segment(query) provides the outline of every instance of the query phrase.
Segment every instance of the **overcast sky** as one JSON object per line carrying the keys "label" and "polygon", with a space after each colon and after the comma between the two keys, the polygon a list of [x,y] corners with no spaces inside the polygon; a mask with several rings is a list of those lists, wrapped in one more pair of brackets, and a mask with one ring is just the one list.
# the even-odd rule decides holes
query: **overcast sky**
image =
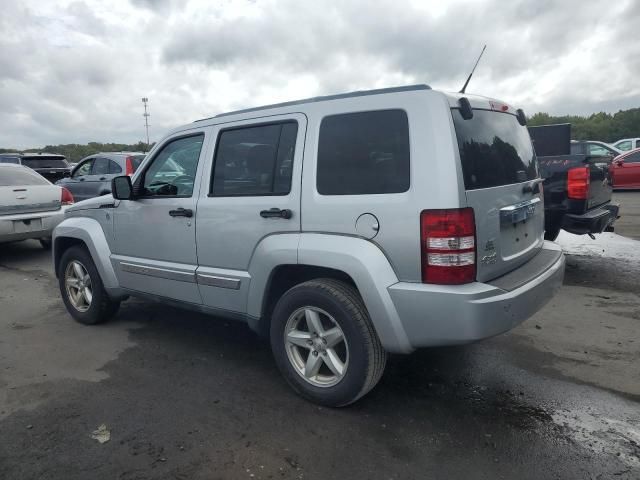
{"label": "overcast sky", "polygon": [[425,82],[438,90],[459,90],[484,42],[489,47],[467,91],[507,100],[531,114],[537,112],[585,114],[603,110],[610,112],[640,106],[640,1],[582,0],[454,0],[307,1],[303,0],[72,0],[0,0],[0,147],[38,147],[50,144],[96,141],[135,142],[144,138],[141,96],[149,97],[152,142],[172,127],[228,110],[330,93]]}

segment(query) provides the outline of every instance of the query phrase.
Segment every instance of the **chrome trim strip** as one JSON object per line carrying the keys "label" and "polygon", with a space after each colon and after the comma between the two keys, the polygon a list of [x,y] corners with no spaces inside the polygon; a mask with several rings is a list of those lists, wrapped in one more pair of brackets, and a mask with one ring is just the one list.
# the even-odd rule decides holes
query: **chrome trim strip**
{"label": "chrome trim strip", "polygon": [[33,204],[24,204],[16,205],[0,206],[0,215],[8,215],[28,213],[35,213],[53,211],[60,210],[61,206],[60,200],[55,200],[50,202]]}
{"label": "chrome trim strip", "polygon": [[125,262],[120,262],[121,269],[125,272],[161,278],[192,283],[196,283],[194,272],[186,272],[169,269],[136,264]]}
{"label": "chrome trim strip", "polygon": [[512,205],[504,207],[500,209],[500,212],[504,212],[513,211],[517,209],[521,208],[539,203],[541,201],[539,197],[535,197],[531,199],[526,201],[525,201]]}
{"label": "chrome trim strip", "polygon": [[534,215],[538,204],[542,200],[538,197],[531,198],[532,199],[504,207],[500,209],[500,223],[503,225],[515,224],[526,220]]}
{"label": "chrome trim strip", "polygon": [[236,290],[240,290],[241,280],[231,278],[212,275],[208,275],[200,273],[199,272],[196,276],[198,284]]}

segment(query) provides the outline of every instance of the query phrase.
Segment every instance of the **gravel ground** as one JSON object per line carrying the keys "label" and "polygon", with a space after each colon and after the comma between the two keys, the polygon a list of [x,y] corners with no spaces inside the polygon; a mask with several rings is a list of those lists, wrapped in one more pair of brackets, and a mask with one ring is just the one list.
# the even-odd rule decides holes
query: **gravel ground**
{"label": "gravel ground", "polygon": [[[374,391],[354,406],[336,410],[316,407],[296,397],[279,376],[267,345],[243,325],[137,300],[127,301],[113,322],[88,328],[72,321],[63,308],[47,252],[31,241],[2,246],[0,253],[0,479],[165,479],[369,478],[400,479],[448,478],[525,479],[567,478],[640,479],[640,316],[639,261],[609,255],[610,240],[600,239],[604,251],[600,253],[589,238],[559,237],[569,254],[565,286],[547,307],[510,333],[470,346],[424,350],[409,356],[392,356],[382,381]],[[638,238],[640,192],[620,192],[623,216],[615,233]],[[103,423],[110,432],[110,441],[101,444],[90,436]]]}

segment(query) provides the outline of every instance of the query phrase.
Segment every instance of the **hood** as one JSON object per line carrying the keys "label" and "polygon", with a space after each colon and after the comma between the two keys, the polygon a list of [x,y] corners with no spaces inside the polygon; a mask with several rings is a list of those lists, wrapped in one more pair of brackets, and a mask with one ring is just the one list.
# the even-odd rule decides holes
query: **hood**
{"label": "hood", "polygon": [[92,198],[75,203],[67,208],[66,212],[70,213],[82,210],[95,209],[104,208],[105,205],[113,205],[115,201],[111,194],[101,196]]}

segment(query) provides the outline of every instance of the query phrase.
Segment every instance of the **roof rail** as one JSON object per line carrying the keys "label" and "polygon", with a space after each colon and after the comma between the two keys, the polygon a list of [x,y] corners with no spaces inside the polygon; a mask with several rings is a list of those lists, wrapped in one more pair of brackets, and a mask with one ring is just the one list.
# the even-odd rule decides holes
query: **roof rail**
{"label": "roof rail", "polygon": [[415,85],[403,86],[351,92],[347,93],[332,95],[313,97],[305,99],[285,102],[227,112],[194,121],[194,123],[215,118],[275,108],[328,101],[340,99],[350,98],[373,95],[421,90],[431,90],[431,87],[425,84],[417,84]]}

